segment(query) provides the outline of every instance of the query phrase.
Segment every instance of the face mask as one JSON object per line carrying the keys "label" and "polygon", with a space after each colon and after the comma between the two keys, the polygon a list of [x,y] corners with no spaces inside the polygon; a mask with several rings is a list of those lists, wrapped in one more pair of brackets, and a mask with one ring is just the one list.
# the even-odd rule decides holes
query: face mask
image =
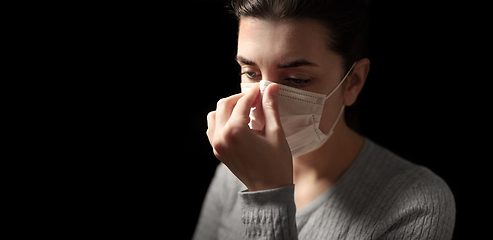
{"label": "face mask", "polygon": [[[290,147],[293,158],[299,157],[304,154],[315,150],[322,146],[330,137],[344,110],[344,104],[342,107],[337,118],[328,134],[324,134],[319,128],[321,116],[325,102],[343,83],[353,68],[355,64],[353,65],[343,78],[339,84],[332,92],[327,95],[315,93],[279,84],[279,91],[278,104],[281,123],[285,133],[286,139]],[[261,98],[267,86],[273,82],[263,80],[259,82],[261,94],[255,107],[250,110],[250,121],[249,125],[251,129],[258,130],[262,130],[265,124],[265,120],[262,107]],[[241,83],[241,87],[242,93],[246,93],[255,83]]]}

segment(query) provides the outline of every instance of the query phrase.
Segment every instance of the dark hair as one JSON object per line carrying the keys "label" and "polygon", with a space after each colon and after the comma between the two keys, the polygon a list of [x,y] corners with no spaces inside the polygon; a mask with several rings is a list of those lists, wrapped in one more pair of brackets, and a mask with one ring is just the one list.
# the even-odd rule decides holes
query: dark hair
{"label": "dark hair", "polygon": [[237,18],[248,17],[270,20],[295,19],[314,19],[319,21],[328,29],[330,36],[328,43],[328,48],[341,56],[343,61],[342,65],[343,69],[348,70],[354,62],[369,56],[369,10],[364,1],[365,0],[233,0],[231,4],[234,12]]}

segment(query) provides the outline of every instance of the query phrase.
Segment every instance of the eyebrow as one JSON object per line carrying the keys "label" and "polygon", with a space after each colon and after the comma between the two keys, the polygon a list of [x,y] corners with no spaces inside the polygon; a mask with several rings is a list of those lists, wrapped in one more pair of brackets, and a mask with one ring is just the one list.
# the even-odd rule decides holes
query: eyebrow
{"label": "eyebrow", "polygon": [[[304,66],[318,66],[318,65],[314,63],[304,59],[295,59],[297,60],[288,61],[280,63],[277,67],[279,69],[294,68]],[[257,64],[256,63],[241,56],[237,56],[235,60],[244,64],[253,66],[257,66]]]}
{"label": "eyebrow", "polygon": [[241,56],[237,56],[235,60],[244,64],[253,66],[257,66],[257,64],[252,61],[249,60]]}
{"label": "eyebrow", "polygon": [[318,65],[312,62],[310,62],[304,59],[296,59],[298,60],[289,61],[281,63],[278,65],[278,69],[292,68],[304,66],[318,66]]}

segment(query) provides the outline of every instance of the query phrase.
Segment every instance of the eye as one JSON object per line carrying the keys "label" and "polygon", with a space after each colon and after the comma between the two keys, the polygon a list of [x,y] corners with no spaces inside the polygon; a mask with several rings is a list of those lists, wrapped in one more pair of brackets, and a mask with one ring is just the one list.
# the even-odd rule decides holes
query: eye
{"label": "eye", "polygon": [[293,83],[299,84],[309,81],[307,80],[292,78],[288,78],[285,80],[290,81],[294,82]]}
{"label": "eye", "polygon": [[246,75],[249,79],[253,79],[258,76],[258,73],[256,72],[243,72],[239,75],[241,76],[242,75]]}
{"label": "eye", "polygon": [[297,88],[301,88],[305,87],[309,85],[311,81],[310,79],[305,79],[291,78],[287,78],[283,80],[287,83],[284,84],[286,85]]}

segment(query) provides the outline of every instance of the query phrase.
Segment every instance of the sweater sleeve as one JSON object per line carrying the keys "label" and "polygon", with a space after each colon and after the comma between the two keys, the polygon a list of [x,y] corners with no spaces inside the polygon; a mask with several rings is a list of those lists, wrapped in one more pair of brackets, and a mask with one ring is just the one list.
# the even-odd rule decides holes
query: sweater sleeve
{"label": "sweater sleeve", "polygon": [[293,240],[298,238],[295,215],[296,215],[296,208],[294,200],[294,185],[268,190],[250,192],[245,190],[238,193],[241,202],[242,212],[242,218],[245,228],[245,239],[260,239],[264,240],[279,239]]}

